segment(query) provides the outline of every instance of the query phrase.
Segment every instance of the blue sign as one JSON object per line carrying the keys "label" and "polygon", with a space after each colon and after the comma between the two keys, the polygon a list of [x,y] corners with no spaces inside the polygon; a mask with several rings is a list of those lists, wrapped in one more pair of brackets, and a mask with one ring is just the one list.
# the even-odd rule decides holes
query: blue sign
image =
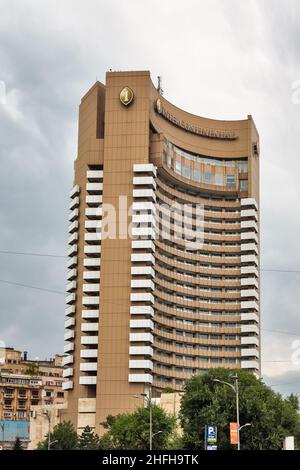
{"label": "blue sign", "polygon": [[217,427],[213,425],[207,425],[206,428],[206,442],[209,443],[216,443],[217,441]]}
{"label": "blue sign", "polygon": [[0,421],[0,441],[7,441],[15,441],[16,437],[18,437],[22,440],[29,440],[29,421]]}

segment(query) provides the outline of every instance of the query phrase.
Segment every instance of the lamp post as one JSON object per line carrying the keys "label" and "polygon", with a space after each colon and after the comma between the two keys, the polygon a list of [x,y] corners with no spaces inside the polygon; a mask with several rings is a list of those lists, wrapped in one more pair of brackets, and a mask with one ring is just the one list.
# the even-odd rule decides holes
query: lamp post
{"label": "lamp post", "polygon": [[135,398],[143,397],[147,404],[149,408],[149,449],[152,450],[153,448],[153,437],[163,432],[164,431],[159,431],[153,434],[153,425],[152,406],[152,387],[150,386],[149,390],[149,394],[148,396],[145,392],[139,395],[133,395],[134,399]]}
{"label": "lamp post", "polygon": [[[216,382],[229,386],[235,393],[236,398],[236,402],[237,430],[237,439],[238,443],[237,444],[237,450],[240,450],[240,433],[241,427],[240,429],[239,410],[239,391],[238,380],[238,376],[239,375],[235,374],[231,377],[234,379],[234,385],[228,382],[218,379],[213,379],[214,382]],[[248,426],[251,423],[247,423]],[[246,425],[242,426],[243,427]]]}

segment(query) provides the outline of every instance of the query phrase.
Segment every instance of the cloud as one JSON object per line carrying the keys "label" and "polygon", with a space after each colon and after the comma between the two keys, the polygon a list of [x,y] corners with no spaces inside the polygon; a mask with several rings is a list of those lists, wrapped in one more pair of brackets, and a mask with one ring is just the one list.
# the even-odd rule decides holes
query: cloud
{"label": "cloud", "polygon": [[[0,250],[66,254],[68,191],[72,184],[73,161],[76,155],[77,110],[81,97],[97,78],[103,81],[106,69],[150,69],[154,79],[162,74],[165,96],[176,105],[196,114],[225,119],[242,118],[252,113],[261,135],[261,262],[263,268],[299,269],[300,253],[298,246],[299,223],[299,119],[300,105],[292,104],[292,83],[300,79],[299,42],[300,5],[295,0],[255,0],[244,2],[235,0],[189,1],[184,3],[172,0],[144,2],[133,0],[89,1],[88,9],[80,0],[41,2],[30,0],[25,3],[13,0],[2,1],[0,9],[0,79],[6,84],[7,104],[0,104],[1,165],[0,180],[1,201],[0,222]],[[62,351],[64,308],[64,296],[0,284],[1,306],[1,339],[36,356],[43,356]],[[273,334],[267,329],[299,332],[299,274],[287,274],[263,271],[262,283],[263,373],[276,379],[290,370],[297,374],[294,365],[267,360],[289,360],[291,343],[296,336]],[[0,254],[0,278],[65,291],[66,264],[63,259],[26,257]]]}

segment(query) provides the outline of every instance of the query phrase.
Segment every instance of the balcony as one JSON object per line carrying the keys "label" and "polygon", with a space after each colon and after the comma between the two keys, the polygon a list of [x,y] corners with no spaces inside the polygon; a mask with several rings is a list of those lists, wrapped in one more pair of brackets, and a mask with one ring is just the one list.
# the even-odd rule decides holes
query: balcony
{"label": "balcony", "polygon": [[63,372],[63,377],[65,378],[72,377],[73,375],[73,368],[66,368],[68,369],[64,369]]}
{"label": "balcony", "polygon": [[87,179],[90,181],[99,181],[103,179],[103,170],[88,170],[87,173]]}
{"label": "balcony", "polygon": [[102,221],[100,220],[86,220],[85,223],[85,229],[88,230],[99,230],[100,233],[101,231]]}
{"label": "balcony", "polygon": [[155,246],[152,240],[133,240],[132,243],[132,249],[136,249],[151,250],[153,253],[155,250]]}
{"label": "balcony", "polygon": [[133,315],[142,315],[146,316],[148,315],[152,317],[154,316],[154,311],[152,306],[148,305],[142,305],[140,306],[131,306],[130,309],[130,314]]}
{"label": "balcony", "polygon": [[98,350],[96,349],[84,349],[80,350],[80,357],[83,358],[97,358],[98,356]]}
{"label": "balcony", "polygon": [[154,279],[155,273],[153,269],[151,266],[133,266],[135,267],[131,267],[131,275],[143,275],[148,276]]}
{"label": "balcony", "polygon": [[83,284],[83,292],[86,293],[94,293],[99,294],[100,290],[100,284],[96,283],[98,284],[90,283],[85,283],[87,284]]}
{"label": "balcony", "polygon": [[75,326],[75,318],[70,318],[66,320],[64,325],[66,329],[70,328],[74,326]]}
{"label": "balcony", "polygon": [[67,261],[67,265],[68,269],[70,269],[77,266],[77,258],[76,256],[71,258]]}
{"label": "balcony", "polygon": [[100,271],[84,271],[83,274],[83,279],[86,280],[100,280]]}
{"label": "balcony", "polygon": [[98,195],[102,194],[103,188],[103,183],[96,182],[98,183],[87,183],[86,188],[87,192],[90,194],[98,194]]}
{"label": "balcony", "polygon": [[153,348],[149,346],[130,346],[129,350],[129,354],[134,356],[138,355],[147,356],[153,356]]}
{"label": "balcony", "polygon": [[66,287],[66,291],[69,292],[74,292],[76,289],[76,285],[77,285],[76,281],[72,281],[68,283]]}
{"label": "balcony", "polygon": [[136,320],[130,320],[130,328],[138,328],[154,330],[154,325],[152,320],[148,319],[140,319]]}
{"label": "balcony", "polygon": [[73,381],[65,381],[67,382],[63,382],[62,385],[62,389],[65,390],[69,390],[73,389]]}
{"label": "balcony", "polygon": [[152,200],[152,201],[156,201],[156,197],[155,193],[153,189],[134,189],[133,192],[133,197],[136,198],[148,198]]}
{"label": "balcony", "polygon": [[68,353],[72,351],[74,351],[74,343],[72,342],[70,342],[64,345],[64,353]]}
{"label": "balcony", "polygon": [[79,384],[82,385],[96,385],[97,383],[97,377],[95,376],[83,376],[79,378]]}
{"label": "balcony", "polygon": [[72,210],[77,207],[79,206],[79,197],[77,196],[75,197],[71,200],[71,201],[69,205],[69,209]]}
{"label": "balcony", "polygon": [[80,209],[76,208],[69,214],[69,221],[72,222],[78,218],[79,214],[79,210]]}
{"label": "balcony", "polygon": [[95,244],[101,244],[101,232],[99,231],[100,232],[89,233],[85,233],[84,237],[85,241],[85,242]]}
{"label": "balcony", "polygon": [[153,383],[153,379],[152,375],[148,374],[129,374],[128,379],[129,382],[132,383],[146,383],[151,384]]}
{"label": "balcony", "polygon": [[98,336],[82,336],[81,339],[81,344],[84,345],[98,345]]}
{"label": "balcony", "polygon": [[154,303],[154,298],[152,294],[147,292],[143,292],[141,293],[132,293],[130,294],[130,298],[131,302],[148,302],[152,304]]}
{"label": "balcony", "polygon": [[75,268],[72,269],[67,272],[67,280],[72,280],[76,278],[77,276],[77,269]]}
{"label": "balcony", "polygon": [[84,296],[82,299],[82,304],[87,306],[92,305],[99,306],[99,296]]}
{"label": "balcony", "polygon": [[100,206],[98,205],[102,204],[103,199],[102,195],[87,195],[86,197],[86,201],[87,205],[92,206]]}
{"label": "balcony", "polygon": [[97,372],[98,366],[97,362],[87,362],[85,363],[80,363],[80,371],[87,372]]}
{"label": "balcony", "polygon": [[153,335],[150,333],[130,333],[129,338],[130,342],[144,342],[153,343]]}
{"label": "balcony", "polygon": [[133,237],[151,237],[151,239],[155,239],[156,238],[156,234],[155,231],[152,226],[150,227],[134,227],[134,225],[131,229],[132,238]]}
{"label": "balcony", "polygon": [[76,305],[74,305],[67,307],[65,310],[65,315],[67,316],[75,314],[76,309],[75,306]]}
{"label": "balcony", "polygon": [[95,323],[82,323],[81,326],[81,331],[84,332],[97,332],[99,328],[99,324],[97,322]]}
{"label": "balcony", "polygon": [[101,251],[101,245],[85,245],[84,248],[84,253],[88,255],[100,255]]}
{"label": "balcony", "polygon": [[72,355],[68,355],[64,357],[63,358],[63,364],[64,366],[70,364],[72,364],[74,361],[74,356]]}
{"label": "balcony", "polygon": [[254,206],[256,210],[258,210],[258,206],[257,202],[255,198],[244,198],[242,199],[241,200],[241,206]]}
{"label": "balcony", "polygon": [[155,177],[157,173],[155,165],[151,164],[134,164],[133,169],[134,173],[152,173]]}
{"label": "balcony", "polygon": [[78,235],[77,232],[73,232],[75,233],[72,233],[68,239],[68,245],[72,245],[76,243],[78,239]]}
{"label": "balcony", "polygon": [[129,360],[129,368],[132,369],[145,369],[152,370],[153,368],[153,362],[149,360]]}
{"label": "balcony", "polygon": [[70,198],[72,198],[79,195],[80,191],[80,187],[77,185],[75,185],[71,190],[69,194]]}
{"label": "balcony", "polygon": [[85,319],[92,319],[99,318],[99,310],[95,309],[90,309],[86,310],[82,310],[82,318]]}
{"label": "balcony", "polygon": [[76,294],[74,293],[70,294],[66,297],[66,302],[67,304],[71,304],[75,303],[76,299]]}
{"label": "balcony", "polygon": [[136,186],[152,186],[155,190],[156,188],[156,184],[155,179],[151,176],[135,176],[133,179],[133,185]]}
{"label": "balcony", "polygon": [[78,230],[79,225],[77,220],[76,220],[70,224],[68,228],[68,232],[71,233],[72,233]]}
{"label": "balcony", "polygon": [[154,284],[152,280],[148,279],[133,279],[135,280],[131,280],[131,288],[134,288],[149,289],[153,291],[154,289]]}
{"label": "balcony", "polygon": [[73,339],[75,336],[75,332],[72,330],[68,331],[66,331],[64,335],[64,340],[67,341]]}
{"label": "balcony", "polygon": [[84,261],[84,267],[99,267],[101,264],[101,259],[99,258],[85,258]]}
{"label": "balcony", "polygon": [[67,253],[68,257],[72,257],[77,254],[77,248],[78,250],[77,244],[73,244],[68,250]]}
{"label": "balcony", "polygon": [[134,264],[134,262],[148,264],[146,263],[152,264],[156,263],[155,262],[154,256],[150,253],[135,253],[131,254],[131,260]]}

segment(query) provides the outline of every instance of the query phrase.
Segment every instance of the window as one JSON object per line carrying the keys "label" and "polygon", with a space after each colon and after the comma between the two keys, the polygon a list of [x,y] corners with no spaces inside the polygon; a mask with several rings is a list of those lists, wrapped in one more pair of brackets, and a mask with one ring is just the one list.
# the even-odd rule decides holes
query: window
{"label": "window", "polygon": [[184,177],[190,179],[191,177],[191,170],[190,166],[185,164],[184,167]]}
{"label": "window", "polygon": [[196,169],[195,167],[194,172],[194,180],[197,182],[201,182],[201,173],[200,169]]}
{"label": "window", "polygon": [[180,176],[181,174],[181,163],[180,161],[176,161],[175,168],[175,172],[179,174]]}
{"label": "window", "polygon": [[211,185],[212,183],[212,174],[209,172],[205,172],[205,183]]}
{"label": "window", "polygon": [[172,156],[168,155],[167,156],[167,164],[168,168],[172,168],[173,164],[173,160]]}
{"label": "window", "polygon": [[215,185],[222,186],[223,186],[223,174],[219,173],[216,173],[215,176]]}
{"label": "window", "polygon": [[247,173],[248,171],[248,163],[246,162],[238,162],[238,168],[240,173]]}
{"label": "window", "polygon": [[242,191],[247,191],[248,189],[248,180],[240,180],[239,185],[239,190]]}
{"label": "window", "polygon": [[229,174],[226,177],[226,186],[229,187],[235,187],[235,175]]}

